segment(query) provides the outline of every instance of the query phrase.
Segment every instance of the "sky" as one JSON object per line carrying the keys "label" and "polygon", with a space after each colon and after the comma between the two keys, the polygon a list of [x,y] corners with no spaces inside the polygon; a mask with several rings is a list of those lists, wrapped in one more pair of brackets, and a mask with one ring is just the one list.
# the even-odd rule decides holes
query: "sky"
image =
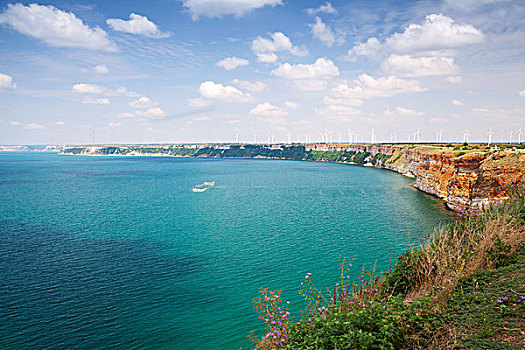
{"label": "sky", "polygon": [[519,129],[525,126],[525,4],[522,0],[480,0],[400,1],[350,0],[316,1],[310,0],[167,0],[145,1],[58,0],[34,2],[0,0],[0,144],[81,144],[94,143],[188,143],[221,142],[266,142],[273,136],[274,142],[299,141],[370,142],[373,136],[377,142],[414,141],[419,129],[419,141],[436,142],[440,129],[443,142],[464,140],[466,130],[470,141],[486,142],[492,127],[492,142],[525,140]]}

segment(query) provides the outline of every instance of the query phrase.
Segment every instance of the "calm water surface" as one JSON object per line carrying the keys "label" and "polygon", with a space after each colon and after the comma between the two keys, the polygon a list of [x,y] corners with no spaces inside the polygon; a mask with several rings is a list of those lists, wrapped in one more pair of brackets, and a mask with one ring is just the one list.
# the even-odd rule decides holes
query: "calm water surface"
{"label": "calm water surface", "polygon": [[[283,295],[296,310],[303,305],[297,291],[305,273],[310,272],[319,286],[333,286],[338,276],[338,254],[349,257],[357,254],[359,264],[389,266],[390,258],[405,250],[410,239],[415,241],[449,218],[441,202],[412,188],[413,181],[384,170],[336,164],[292,161],[189,159],[153,157],[94,157],[0,153],[0,349],[227,349],[250,348],[245,336],[250,329],[263,332],[251,304],[260,287],[283,289]],[[191,193],[192,186],[205,181],[215,181],[217,186],[203,193]]]}

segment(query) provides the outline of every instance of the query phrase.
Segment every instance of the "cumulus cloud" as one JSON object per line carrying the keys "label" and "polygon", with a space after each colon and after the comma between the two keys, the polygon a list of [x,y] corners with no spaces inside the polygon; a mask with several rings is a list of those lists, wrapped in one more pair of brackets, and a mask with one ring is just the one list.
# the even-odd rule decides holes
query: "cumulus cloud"
{"label": "cumulus cloud", "polygon": [[458,84],[462,82],[462,77],[460,76],[451,76],[447,78],[447,81],[454,84]]}
{"label": "cumulus cloud", "polygon": [[152,100],[145,96],[142,96],[136,100],[129,103],[130,106],[134,108],[148,108],[156,105],[158,103],[153,102]]}
{"label": "cumulus cloud", "polygon": [[203,107],[208,106],[213,102],[210,100],[208,100],[201,97],[197,98],[191,98],[187,99],[187,102],[190,107]]}
{"label": "cumulus cloud", "polygon": [[58,126],[64,126],[65,124],[65,122],[63,121],[58,121],[54,123]]}
{"label": "cumulus cloud", "polygon": [[327,81],[323,80],[313,79],[307,79],[305,80],[294,80],[293,85],[298,89],[304,91],[321,91],[326,90],[328,84]]}
{"label": "cumulus cloud", "polygon": [[340,84],[331,90],[336,96],[344,98],[352,98],[363,99],[377,97],[388,97],[400,94],[414,92],[421,92],[426,90],[420,86],[418,81],[399,78],[395,76],[390,76],[378,78],[377,79],[364,73],[358,77],[353,86],[349,86],[346,84]]}
{"label": "cumulus cloud", "polygon": [[378,39],[374,37],[371,37],[365,42],[357,45],[350,49],[344,59],[348,61],[356,61],[357,56],[364,56],[373,58],[378,56],[382,46]]}
{"label": "cumulus cloud", "polygon": [[463,24],[458,24],[451,18],[441,14],[432,14],[427,16],[422,24],[411,24],[405,29],[403,33],[395,33],[386,40],[389,46],[396,52],[409,52],[435,50],[455,48],[470,44],[479,43],[484,39],[483,33],[471,25]]}
{"label": "cumulus cloud", "polygon": [[434,76],[455,74],[459,71],[459,67],[454,63],[454,59],[450,57],[413,57],[409,55],[401,55],[391,54],[382,65],[383,70],[388,73],[404,77]]}
{"label": "cumulus cloud", "polygon": [[104,89],[98,85],[92,84],[78,83],[80,84],[74,84],[72,88],[72,91],[76,93],[87,94],[102,94],[104,91]]}
{"label": "cumulus cloud", "polygon": [[279,117],[287,116],[288,112],[282,109],[267,102],[265,102],[258,105],[249,112],[249,114],[254,115],[260,116]]}
{"label": "cumulus cloud", "polygon": [[463,103],[460,101],[456,99],[452,100],[451,103],[455,106],[463,106]]}
{"label": "cumulus cloud", "polygon": [[6,74],[4,74],[0,73],[0,89],[12,89],[16,88],[16,84],[13,81],[12,77]]}
{"label": "cumulus cloud", "polygon": [[140,116],[158,119],[161,119],[165,117],[166,115],[164,111],[161,108],[157,107],[153,107],[155,108],[150,108],[146,110],[142,111],[136,111],[135,113]]}
{"label": "cumulus cloud", "polygon": [[244,92],[232,86],[225,86],[221,84],[210,81],[206,81],[200,84],[199,92],[203,98],[214,100],[219,100],[227,102],[249,102],[254,98],[249,94]]}
{"label": "cumulus cloud", "polygon": [[284,104],[285,107],[289,109],[294,109],[294,110],[298,108],[300,106],[296,103],[291,101],[285,101]]}
{"label": "cumulus cloud", "polygon": [[210,18],[217,17],[221,17],[225,15],[233,15],[238,18],[253,10],[266,6],[270,6],[273,7],[278,5],[282,5],[282,0],[182,0],[183,6],[190,14],[193,20],[198,20],[201,16]]}
{"label": "cumulus cloud", "polygon": [[324,13],[336,15],[338,14],[338,11],[332,6],[330,2],[326,2],[326,4],[324,5],[322,5],[318,8],[309,8],[306,10],[309,15],[314,15],[320,13]]}
{"label": "cumulus cloud", "polygon": [[24,126],[25,129],[34,130],[40,130],[45,129],[45,126],[42,125],[37,123],[30,123]]}
{"label": "cumulus cloud", "polygon": [[84,104],[95,104],[106,105],[110,103],[109,99],[107,98],[100,98],[98,99],[86,99],[81,102]]}
{"label": "cumulus cloud", "polygon": [[274,53],[258,53],[257,56],[257,61],[263,63],[274,63],[278,60],[278,56]]}
{"label": "cumulus cloud", "polygon": [[121,112],[123,113],[119,113],[115,116],[119,117],[124,118],[132,118],[136,117],[136,115],[132,113],[126,112]]}
{"label": "cumulus cloud", "polygon": [[398,106],[393,110],[388,110],[383,113],[387,116],[393,116],[393,115],[410,117],[423,116],[424,112],[419,111],[412,109],[402,107]]}
{"label": "cumulus cloud", "polygon": [[294,65],[287,63],[282,64],[271,72],[272,75],[289,79],[325,79],[334,77],[339,75],[338,67],[329,59],[325,58],[319,58],[312,64],[300,64]]}
{"label": "cumulus cloud", "polygon": [[257,81],[253,82],[236,79],[235,78],[232,82],[233,84],[238,86],[244,89],[255,92],[259,92],[264,90],[267,88],[267,84],[264,83],[260,81]]}
{"label": "cumulus cloud", "polygon": [[252,50],[257,57],[259,62],[272,63],[276,61],[278,57],[274,52],[288,52],[297,56],[305,56],[309,54],[307,49],[295,46],[287,36],[281,32],[276,32],[271,35],[269,39],[258,36],[257,38],[252,41]]}
{"label": "cumulus cloud", "polygon": [[149,20],[146,16],[142,16],[134,13],[131,13],[128,21],[120,19],[112,18],[106,20],[107,25],[113,29],[113,30],[132,34],[137,35],[141,35],[153,38],[165,38],[171,36],[171,33],[165,32],[160,31],[157,25]]}
{"label": "cumulus cloud", "polygon": [[224,68],[224,69],[229,71],[235,69],[239,67],[248,65],[249,61],[245,59],[234,57],[228,57],[216,63],[216,67],[217,66]]}
{"label": "cumulus cloud", "polygon": [[338,105],[357,106],[361,106],[363,105],[363,101],[358,99],[344,98],[333,98],[329,96],[325,96],[322,101],[326,104],[333,105]]}
{"label": "cumulus cloud", "polygon": [[100,65],[96,65],[93,69],[94,72],[97,73],[101,74],[105,74],[109,73],[109,69],[108,69],[107,65],[102,64]]}
{"label": "cumulus cloud", "polygon": [[441,14],[431,14],[426,16],[422,24],[411,24],[401,33],[394,33],[382,43],[377,38],[373,37],[369,38],[365,43],[360,43],[349,50],[346,59],[351,61],[355,61],[357,56],[377,57],[381,52],[390,51],[398,53],[408,53],[444,50],[457,48],[466,45],[478,43],[483,41],[484,37],[483,33],[472,25],[464,24],[458,24],[451,18]]}
{"label": "cumulus cloud", "polygon": [[97,26],[93,28],[86,25],[73,13],[60,10],[52,6],[39,5],[34,3],[27,6],[19,3],[17,4],[8,4],[6,9],[0,16],[0,24],[6,25],[23,34],[37,39],[48,45],[56,47],[66,47],[108,51],[117,51],[117,47],[114,42],[109,39],[106,32]]}
{"label": "cumulus cloud", "polygon": [[21,126],[21,123],[17,121],[10,121],[10,125],[15,126]]}
{"label": "cumulus cloud", "polygon": [[316,23],[308,26],[310,26],[313,37],[317,39],[330,48],[336,42],[334,34],[330,27],[323,23],[320,17],[316,17]]}
{"label": "cumulus cloud", "polygon": [[525,90],[521,90],[520,92],[519,90],[519,96],[525,97]]}
{"label": "cumulus cloud", "polygon": [[333,117],[337,117],[344,120],[349,120],[349,117],[357,115],[361,113],[360,111],[354,108],[348,106],[340,105],[329,105],[324,108],[315,109],[315,113],[326,116]]}

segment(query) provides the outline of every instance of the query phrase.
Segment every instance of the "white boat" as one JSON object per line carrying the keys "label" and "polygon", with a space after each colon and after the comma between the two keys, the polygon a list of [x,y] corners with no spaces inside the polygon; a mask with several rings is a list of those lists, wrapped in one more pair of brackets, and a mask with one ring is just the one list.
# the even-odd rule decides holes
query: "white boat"
{"label": "white boat", "polygon": [[193,189],[192,187],[192,192],[204,192],[209,188],[207,187],[194,187]]}
{"label": "white boat", "polygon": [[214,186],[215,184],[214,180],[213,182],[204,182],[203,185],[208,186]]}

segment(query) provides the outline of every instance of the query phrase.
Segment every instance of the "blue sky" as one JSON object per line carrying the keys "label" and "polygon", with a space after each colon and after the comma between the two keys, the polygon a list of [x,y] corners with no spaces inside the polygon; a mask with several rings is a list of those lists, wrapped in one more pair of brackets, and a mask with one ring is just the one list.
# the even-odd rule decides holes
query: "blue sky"
{"label": "blue sky", "polygon": [[234,141],[237,133],[242,142],[266,142],[271,134],[276,141],[313,141],[331,137],[333,141],[369,141],[374,128],[377,141],[390,141],[394,131],[399,141],[411,141],[419,128],[422,141],[435,141],[437,130],[443,130],[443,140],[461,141],[466,128],[472,140],[487,141],[487,133],[492,127],[495,141],[517,140],[525,118],[525,6],[524,1],[494,0],[391,1],[207,0],[109,1],[68,1],[16,2],[0,1],[0,144],[48,143],[86,144],[94,130],[96,143],[203,142]]}

